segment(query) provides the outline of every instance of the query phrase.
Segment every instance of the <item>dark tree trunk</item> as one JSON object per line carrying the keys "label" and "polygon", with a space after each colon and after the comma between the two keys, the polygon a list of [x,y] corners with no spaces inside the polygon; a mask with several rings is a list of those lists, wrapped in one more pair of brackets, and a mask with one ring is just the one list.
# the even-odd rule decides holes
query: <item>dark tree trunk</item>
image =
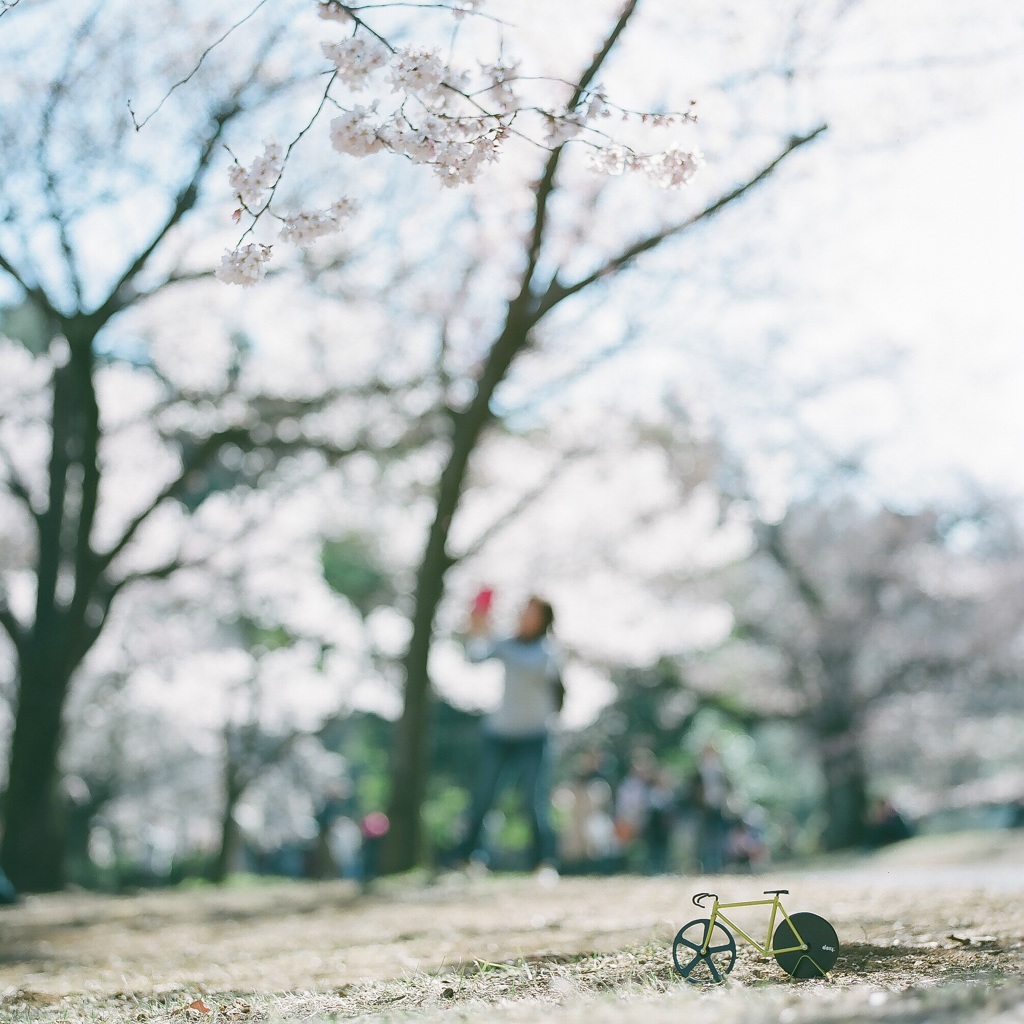
{"label": "dark tree trunk", "polygon": [[826,816],[822,837],[823,848],[831,851],[852,848],[862,844],[865,833],[866,798],[867,786],[858,706],[853,697],[852,676],[853,656],[849,649],[840,653],[830,652],[824,659],[828,682],[815,718],[815,727],[821,768],[825,784],[824,808]]}
{"label": "dark tree trunk", "polygon": [[385,874],[406,870],[419,864],[422,851],[422,808],[425,798],[429,771],[430,723],[432,688],[428,666],[437,610],[443,595],[445,576],[454,562],[447,549],[452,520],[459,507],[470,459],[481,435],[492,418],[490,402],[496,388],[504,378],[517,354],[527,346],[534,318],[527,284],[520,295],[510,306],[505,328],[494,344],[478,383],[474,400],[464,412],[455,415],[450,454],[438,486],[435,514],[417,574],[412,636],[403,663],[405,674],[404,708],[394,736],[391,760],[391,789],[388,812],[391,825],[383,850],[381,869]]}
{"label": "dark tree trunk", "polygon": [[421,813],[426,794],[429,767],[430,725],[433,696],[428,664],[437,610],[443,595],[445,575],[453,562],[446,551],[451,521],[459,502],[470,455],[480,429],[471,437],[456,429],[451,456],[440,481],[435,516],[417,575],[412,635],[403,663],[405,674],[405,695],[402,715],[395,730],[391,760],[391,790],[389,800],[390,829],[384,847],[380,870],[385,873],[407,870],[420,863],[422,851],[422,828]]}
{"label": "dark tree trunk", "polygon": [[[533,219],[517,296],[509,303],[504,328],[489,350],[472,402],[464,412],[453,415],[452,451],[439,483],[435,515],[417,575],[412,637],[404,659],[405,685],[403,712],[395,733],[391,761],[390,828],[382,857],[382,870],[389,873],[410,868],[418,864],[422,845],[421,811],[427,789],[430,714],[432,702],[428,663],[437,609],[443,594],[445,576],[453,561],[446,549],[451,523],[459,505],[469,461],[481,435],[492,417],[491,400],[516,357],[528,346],[532,329],[559,303],[630,266],[637,257],[728,206],[766,178],[790,152],[814,138],[822,127],[806,137],[793,137],[780,155],[750,180],[676,226],[640,239],[605,264],[600,270],[566,287],[554,275],[535,291],[535,280],[548,229],[548,205],[555,192],[562,147],[557,148],[548,158],[543,174],[535,185]],[[573,108],[596,77],[637,8],[637,0],[627,0],[612,30],[582,76],[569,106]]]}
{"label": "dark tree trunk", "polygon": [[57,890],[64,885],[64,810],[60,792],[58,762],[62,725],[62,712],[69,682],[52,666],[44,663],[22,667],[20,693],[10,756],[8,788],[5,797],[5,822],[1,860],[5,871],[18,891],[36,892]]}
{"label": "dark tree trunk", "polygon": [[239,784],[229,757],[225,769],[225,799],[221,819],[221,837],[217,856],[213,866],[211,881],[219,884],[225,882],[229,874],[231,863],[238,841],[238,830],[235,818],[235,812],[245,788]]}
{"label": "dark tree trunk", "polygon": [[79,323],[64,323],[70,353],[68,362],[55,371],[52,402],[52,441],[46,510],[38,516],[37,588],[34,623],[18,641],[19,685],[7,791],[4,798],[4,832],[0,863],[17,888],[27,891],[53,891],[64,884],[65,818],[60,788],[59,757],[63,712],[73,673],[97,636],[103,612],[97,609],[97,563],[90,542],[99,488],[98,448],[99,420],[93,377],[92,326],[85,317]]}
{"label": "dark tree trunk", "polygon": [[825,800],[826,822],[822,837],[822,844],[826,850],[839,850],[861,846],[865,837],[865,820],[867,808],[867,792],[866,775],[858,735],[851,733],[829,737],[821,743],[821,761],[825,782]]}

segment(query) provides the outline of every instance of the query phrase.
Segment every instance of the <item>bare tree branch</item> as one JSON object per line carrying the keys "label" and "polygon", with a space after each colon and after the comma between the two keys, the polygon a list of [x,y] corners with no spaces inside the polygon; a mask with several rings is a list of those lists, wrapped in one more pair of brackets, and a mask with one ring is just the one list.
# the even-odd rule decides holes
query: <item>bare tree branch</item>
{"label": "bare tree branch", "polygon": [[62,69],[53,77],[41,115],[40,129],[36,147],[38,165],[42,172],[45,186],[43,193],[50,219],[55,228],[75,306],[80,308],[82,299],[82,284],[69,231],[68,219],[58,200],[58,177],[49,160],[50,143],[59,135],[53,124],[61,100],[67,97],[72,65],[84,39],[88,37],[101,10],[103,4],[95,3],[90,11],[69,41],[62,63]]}
{"label": "bare tree branch", "polygon": [[33,506],[30,491],[28,486],[18,472],[9,453],[5,447],[0,444],[0,461],[6,470],[7,476],[7,487],[9,492],[20,501],[32,517],[34,522],[39,525],[40,518],[39,514]]}
{"label": "bare tree branch", "polygon": [[0,624],[9,636],[20,656],[24,653],[28,638],[28,632],[26,628],[10,609],[5,590],[0,589]]}
{"label": "bare tree branch", "polygon": [[499,516],[480,533],[475,540],[464,548],[462,552],[452,557],[453,564],[477,555],[493,537],[497,535],[533,504],[541,498],[564,470],[567,461],[579,452],[569,452],[557,461],[537,484],[519,497],[504,513]]}
{"label": "bare tree branch", "polygon": [[771,524],[763,527],[761,538],[763,548],[783,571],[793,584],[806,605],[815,613],[821,613],[825,608],[825,600],[807,576],[786,549],[783,541],[781,529],[778,524]]}
{"label": "bare tree branch", "polygon": [[806,135],[793,137],[777,156],[746,182],[717,199],[694,216],[637,241],[603,263],[601,267],[571,284],[563,285],[555,278],[541,298],[538,315],[542,315],[567,298],[582,291],[599,280],[619,272],[633,262],[637,257],[656,248],[667,240],[712,217],[767,179],[782,162],[794,151],[812,141],[826,130],[824,123]]}
{"label": "bare tree branch", "polygon": [[137,118],[129,100],[128,108],[135,130],[140,131],[162,108],[164,104],[177,89],[187,84],[198,72],[208,55],[238,28],[252,18],[269,0],[259,0],[250,12],[233,24],[216,40],[204,50],[188,75],[173,84],[154,109],[140,122]]}
{"label": "bare tree branch", "polygon": [[225,108],[214,115],[214,129],[201,148],[192,174],[189,180],[176,196],[171,212],[155,233],[146,247],[125,270],[110,292],[108,298],[95,313],[100,323],[104,323],[117,313],[127,308],[144,295],[131,288],[131,283],[144,267],[153,253],[168,234],[194,206],[199,196],[200,185],[209,168],[213,154],[219,144],[228,125],[244,109],[239,100],[235,99]]}
{"label": "bare tree branch", "polygon": [[45,310],[52,311],[53,307],[45,293],[39,285],[30,285],[24,276],[4,254],[0,251],[0,269],[9,275],[26,294],[30,298],[41,304]]}

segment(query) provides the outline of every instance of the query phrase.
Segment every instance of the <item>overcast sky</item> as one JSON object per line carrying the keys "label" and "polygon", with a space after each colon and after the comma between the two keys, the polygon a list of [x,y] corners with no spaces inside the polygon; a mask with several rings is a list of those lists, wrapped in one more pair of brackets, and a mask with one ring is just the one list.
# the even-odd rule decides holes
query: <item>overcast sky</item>
{"label": "overcast sky", "polygon": [[[956,496],[965,479],[1024,498],[1024,66],[1024,24],[1013,0],[987,0],[966,23],[954,4],[860,5],[873,19],[847,28],[803,94],[809,117],[827,119],[830,129],[812,148],[794,154],[769,186],[745,200],[740,211],[709,229],[708,240],[725,259],[690,297],[681,289],[679,305],[656,322],[648,366],[619,367],[605,379],[612,388],[674,374],[711,405],[743,449],[782,447],[810,429],[840,458],[853,454],[864,460],[876,493],[889,500],[912,503]],[[841,377],[859,362],[882,370],[858,374],[798,407],[792,396],[808,383]],[[715,94],[701,98],[702,130],[723,115]],[[708,285],[722,292],[702,319],[687,303],[707,296]],[[701,275],[701,251],[695,248],[692,268]],[[781,459],[776,470],[785,477],[793,465]],[[673,364],[681,336],[686,349]]]}

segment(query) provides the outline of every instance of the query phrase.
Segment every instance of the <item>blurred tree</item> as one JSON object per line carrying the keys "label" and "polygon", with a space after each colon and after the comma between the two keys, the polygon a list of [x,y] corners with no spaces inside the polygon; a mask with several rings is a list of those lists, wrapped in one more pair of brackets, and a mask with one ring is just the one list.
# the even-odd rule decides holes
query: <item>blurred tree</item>
{"label": "blurred tree", "polygon": [[[452,527],[461,504],[475,450],[501,412],[499,393],[514,364],[540,340],[540,330],[566,300],[595,293],[643,256],[718,214],[770,176],[788,155],[818,136],[822,127],[782,140],[773,156],[746,179],[683,218],[667,221],[658,218],[610,243],[590,235],[600,235],[599,193],[591,195],[574,182],[565,145],[558,145],[535,171],[517,179],[527,213],[522,236],[513,237],[514,254],[502,253],[496,267],[470,267],[468,274],[498,273],[510,298],[488,316],[495,329],[483,343],[479,335],[472,340],[477,357],[455,377],[446,362],[448,442],[434,486],[430,526],[414,578],[411,640],[403,658],[404,678],[403,710],[394,739],[390,815],[392,826],[386,849],[385,869],[395,871],[411,867],[420,860],[423,806],[428,778],[431,689],[429,662],[446,576],[460,556],[449,546]],[[581,72],[555,75],[573,81],[570,110],[606,70],[636,12],[637,4],[629,1],[599,44],[598,50]],[[562,256],[559,247],[573,231],[580,249],[588,252],[586,270],[570,247]],[[558,214],[561,205],[581,204],[572,215],[562,222]],[[441,337],[442,355],[447,355],[448,330]]]}
{"label": "blurred tree", "polygon": [[951,541],[950,525],[930,510],[910,514],[866,505],[850,497],[796,503],[780,522],[759,525],[755,553],[728,574],[727,593],[735,611],[735,627],[731,642],[688,673],[700,689],[726,694],[764,713],[793,718],[807,730],[824,780],[824,847],[836,850],[861,843],[869,791],[866,738],[872,714],[880,714],[895,695],[918,691],[947,694],[966,684],[980,694],[1003,687],[1007,661],[1022,628],[1019,602],[1007,599],[1021,576],[1021,556],[958,551]]}
{"label": "blurred tree", "polygon": [[[220,327],[212,277],[211,226],[203,200],[210,173],[224,169],[223,147],[234,135],[253,130],[254,117],[273,118],[273,102],[293,103],[321,69],[283,28],[299,31],[293,12],[282,9],[227,51],[203,55],[196,41],[216,29],[217,17],[184,0],[154,18],[123,3],[90,5],[55,26],[46,11],[23,5],[5,17],[0,56],[9,76],[0,107],[0,163],[6,187],[0,203],[0,294],[13,308],[3,326],[26,343],[0,342],[3,407],[0,422],[0,482],[5,538],[12,548],[0,581],[0,623],[10,640],[17,666],[17,694],[3,814],[2,864],[19,889],[38,890],[61,886],[65,835],[58,758],[72,678],[102,633],[119,596],[147,581],[164,581],[199,557],[186,551],[181,526],[215,494],[265,481],[276,465],[296,470],[295,455],[315,449],[328,465],[356,450],[377,450],[401,443],[402,429],[382,440],[371,438],[384,412],[341,425],[329,414],[348,400],[389,390],[377,382],[353,386],[352,370],[333,362],[303,386],[267,365],[267,344],[255,348]],[[135,133],[124,106],[127,97],[157,103],[183,68],[194,68],[192,103],[167,112],[159,132]]]}

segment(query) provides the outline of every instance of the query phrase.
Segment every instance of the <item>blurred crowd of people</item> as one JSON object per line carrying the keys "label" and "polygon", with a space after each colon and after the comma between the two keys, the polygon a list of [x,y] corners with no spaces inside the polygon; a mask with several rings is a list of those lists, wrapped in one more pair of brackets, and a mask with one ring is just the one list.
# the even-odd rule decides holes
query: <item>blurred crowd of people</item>
{"label": "blurred crowd of people", "polygon": [[705,745],[691,775],[684,779],[659,761],[648,748],[635,750],[627,774],[614,785],[600,750],[585,754],[571,780],[556,791],[554,800],[563,818],[560,847],[563,868],[579,872],[635,871],[650,874],[661,874],[676,870],[697,870],[708,873],[757,868],[769,859],[762,810],[755,807],[739,810],[721,758],[713,744]]}

